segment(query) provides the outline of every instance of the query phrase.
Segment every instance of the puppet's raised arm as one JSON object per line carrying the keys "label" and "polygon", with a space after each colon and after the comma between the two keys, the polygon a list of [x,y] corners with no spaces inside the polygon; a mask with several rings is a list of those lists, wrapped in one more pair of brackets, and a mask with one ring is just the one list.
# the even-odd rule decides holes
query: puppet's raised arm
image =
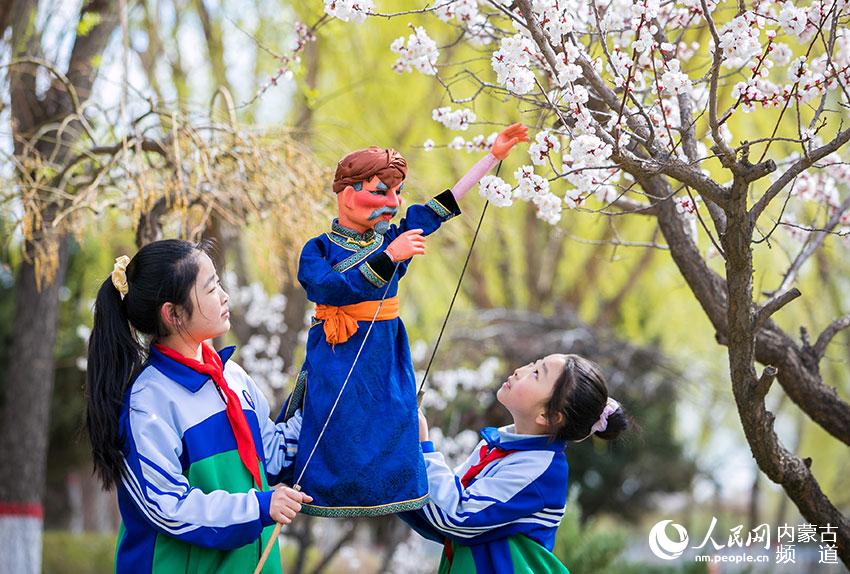
{"label": "puppet's raised arm", "polygon": [[489,153],[472,167],[451,189],[452,194],[456,200],[459,200],[475,185],[500,161],[506,158],[515,144],[528,141],[528,130],[523,124],[515,123],[500,132]]}

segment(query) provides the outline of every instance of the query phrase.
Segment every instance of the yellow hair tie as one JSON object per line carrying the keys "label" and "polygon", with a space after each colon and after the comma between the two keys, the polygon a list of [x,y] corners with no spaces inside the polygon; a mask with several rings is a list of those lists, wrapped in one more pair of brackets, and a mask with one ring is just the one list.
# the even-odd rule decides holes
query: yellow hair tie
{"label": "yellow hair tie", "polygon": [[112,283],[120,294],[122,301],[128,292],[129,288],[126,275],[126,268],[130,261],[130,257],[123,255],[117,258],[116,258],[113,270],[111,274]]}

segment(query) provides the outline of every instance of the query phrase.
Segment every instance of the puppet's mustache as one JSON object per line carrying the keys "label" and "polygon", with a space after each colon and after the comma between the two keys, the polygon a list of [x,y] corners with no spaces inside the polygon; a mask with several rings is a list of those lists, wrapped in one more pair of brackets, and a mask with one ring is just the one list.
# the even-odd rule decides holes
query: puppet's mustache
{"label": "puppet's mustache", "polygon": [[393,217],[396,215],[398,210],[396,208],[388,207],[382,207],[373,211],[368,218],[371,221],[384,214],[388,214]]}

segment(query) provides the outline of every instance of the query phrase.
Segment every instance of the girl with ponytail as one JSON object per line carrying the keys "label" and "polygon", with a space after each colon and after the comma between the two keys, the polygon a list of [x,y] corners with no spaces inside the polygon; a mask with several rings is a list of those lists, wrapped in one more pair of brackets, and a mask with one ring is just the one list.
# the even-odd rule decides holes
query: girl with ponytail
{"label": "girl with ponytail", "polygon": [[497,391],[496,398],[512,415],[514,424],[500,428],[485,427],[481,432],[483,439],[463,465],[452,471],[428,439],[428,423],[420,411],[420,438],[425,458],[431,501],[421,509],[401,517],[422,536],[444,543],[445,550],[439,569],[439,574],[494,574],[522,572],[570,574],[552,552],[557,528],[564,513],[567,496],[568,467],[565,451],[568,442],[580,442],[593,436],[606,440],[614,440],[630,426],[630,419],[618,402],[609,396],[604,378],[597,364],[576,355],[553,354],[515,370]]}
{"label": "girl with ponytail", "polygon": [[[88,354],[86,416],[95,469],[105,488],[116,488],[122,521],[116,552],[116,572],[252,572],[275,522],[288,523],[311,497],[286,487],[269,488],[268,478],[276,476],[294,460],[301,421],[300,415],[276,426],[269,418],[269,407],[260,390],[240,366],[231,360],[233,346],[216,352],[205,342],[229,331],[228,296],[206,251],[210,246],[178,240],[162,240],[145,245],[133,258],[119,257],[111,274],[102,284],[97,295]],[[280,572],[280,559],[273,555],[262,572]]]}

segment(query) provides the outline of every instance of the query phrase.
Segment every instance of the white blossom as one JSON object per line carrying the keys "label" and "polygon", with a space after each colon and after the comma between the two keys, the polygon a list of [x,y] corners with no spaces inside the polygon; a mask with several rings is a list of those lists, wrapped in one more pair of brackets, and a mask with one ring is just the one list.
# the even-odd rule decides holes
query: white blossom
{"label": "white blossom", "polygon": [[480,194],[496,207],[507,207],[513,204],[511,197],[512,195],[512,190],[511,186],[499,177],[492,175],[487,175],[482,178],[480,182]]}
{"label": "white blossom", "polygon": [[534,173],[534,166],[527,165],[519,168],[513,173],[518,185],[514,196],[524,201],[530,201],[536,204],[549,195],[549,182],[543,177]]}
{"label": "white blossom", "polygon": [[747,11],[737,16],[720,31],[720,47],[727,66],[736,67],[744,65],[761,52],[761,45],[758,38],[760,32],[757,23],[757,17],[753,12]]}
{"label": "white blossom", "polygon": [[373,0],[324,0],[324,11],[329,15],[346,22],[362,23],[373,7]]}
{"label": "white blossom", "polygon": [[574,29],[574,21],[573,16],[575,9],[575,4],[562,0],[534,0],[532,4],[533,13],[538,17],[538,21],[543,22],[543,27],[550,37],[559,43],[562,36],[571,33]]}
{"label": "white blossom", "polygon": [[502,39],[500,47],[492,56],[491,61],[492,66],[497,75],[497,81],[511,91],[520,94],[526,94],[533,90],[535,85],[535,78],[531,66],[536,53],[536,46],[530,38],[519,34]]}
{"label": "white blossom", "polygon": [[447,106],[434,109],[432,112],[432,119],[450,129],[463,131],[467,130],[470,124],[476,120],[476,114],[471,110],[463,108],[455,110]]}
{"label": "white blossom", "polygon": [[584,200],[581,190],[577,188],[569,188],[565,193],[564,202],[569,208],[573,209],[579,206]]}
{"label": "white blossom", "polygon": [[789,65],[788,70],[788,79],[793,83],[799,82],[806,75],[808,68],[805,56],[800,56]]}
{"label": "white blossom", "polygon": [[435,65],[439,56],[439,52],[436,43],[428,35],[424,28],[420,26],[413,27],[414,32],[407,37],[407,45],[403,36],[392,42],[390,49],[400,55],[393,67],[396,72],[411,72],[414,68],[425,75],[436,75]]}
{"label": "white blossom", "polygon": [[538,165],[546,165],[550,152],[558,152],[561,147],[560,142],[557,136],[549,130],[542,130],[536,134],[535,139],[529,146],[528,153],[533,164]]}
{"label": "white blossom", "polygon": [[807,25],[807,18],[806,11],[796,7],[792,1],[786,1],[783,6],[779,14],[778,21],[780,26],[788,35],[796,37],[802,35]]}
{"label": "white blossom", "polygon": [[773,43],[769,61],[779,65],[785,65],[790,61],[793,55],[793,51],[787,44],[776,42]]}
{"label": "white blossom", "polygon": [[555,194],[549,193],[540,200],[535,203],[537,210],[536,214],[538,218],[552,225],[554,225],[560,221],[564,202]]}
{"label": "white blossom", "polygon": [[565,195],[565,202],[569,207],[574,208],[588,196],[593,194],[602,201],[609,201],[616,196],[616,190],[609,182],[617,170],[609,165],[609,159],[613,150],[611,145],[604,142],[597,135],[587,133],[577,136],[571,140],[568,153],[564,154],[564,168],[567,172],[564,178],[575,187]]}
{"label": "white blossom", "polygon": [[467,141],[465,145],[465,148],[468,153],[483,151],[489,151],[498,136],[498,132],[494,132],[489,135],[491,136],[478,135]]}
{"label": "white blossom", "polygon": [[466,146],[466,142],[462,136],[457,136],[446,146],[450,149],[462,149]]}
{"label": "white blossom", "polygon": [[438,0],[438,4],[435,11],[436,16],[445,22],[448,22],[453,19],[457,19],[458,23],[467,25],[472,23],[478,21],[480,17],[477,0]]}
{"label": "white blossom", "polygon": [[688,91],[691,85],[691,82],[687,75],[680,71],[680,63],[678,59],[671,59],[667,64],[667,69],[662,75],[659,82],[663,89],[671,93],[684,93]]}

